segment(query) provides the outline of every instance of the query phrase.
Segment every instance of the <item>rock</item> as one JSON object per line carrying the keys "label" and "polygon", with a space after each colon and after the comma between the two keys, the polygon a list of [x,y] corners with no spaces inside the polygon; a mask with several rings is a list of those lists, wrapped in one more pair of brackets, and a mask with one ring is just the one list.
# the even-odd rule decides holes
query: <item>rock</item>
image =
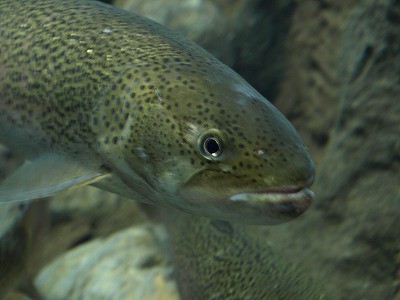
{"label": "rock", "polygon": [[[122,197],[91,186],[78,188],[58,194],[54,198],[51,202],[51,210],[53,223],[63,222],[76,218],[89,219],[93,226],[98,227],[109,224],[113,226],[107,233],[129,226],[135,223],[139,223],[145,219],[144,215],[140,210],[137,202],[133,200]],[[115,220],[113,216],[117,213],[119,220]]]}
{"label": "rock", "polygon": [[162,227],[149,224],[129,228],[116,233],[106,238],[96,239],[79,246],[61,256],[43,269],[37,277],[35,283],[45,298],[54,300],[61,299],[150,299],[158,300],[165,299],[179,299],[174,281],[171,278],[171,268],[163,251],[166,235]]}
{"label": "rock", "polygon": [[12,204],[1,205],[0,208],[0,237],[5,235],[10,229],[17,222],[22,218],[24,212],[23,208],[24,207],[19,204],[21,203],[10,203]]}
{"label": "rock", "polygon": [[396,256],[400,242],[400,227],[398,223],[400,212],[400,192],[398,186],[400,179],[400,104],[398,97],[400,89],[400,5],[384,1],[380,3],[358,8],[350,20],[343,38],[340,73],[343,81],[340,93],[341,103],[335,129],[332,134],[334,138],[328,146],[325,156],[321,163],[321,173],[317,182],[321,196],[319,206],[325,217],[341,224],[336,228],[346,233],[342,238],[348,238],[345,256],[339,254],[335,263],[340,271],[363,283],[355,294],[354,285],[343,289],[344,293],[352,291],[358,298],[371,299],[389,299],[394,294],[394,275],[396,271]]}
{"label": "rock", "polygon": [[27,233],[22,224],[22,220],[24,215],[24,208],[17,204],[8,204],[0,206],[0,298],[4,297],[18,282],[22,275],[26,266],[29,238]]}
{"label": "rock", "polygon": [[36,299],[38,294],[34,286],[31,281],[34,272],[31,268],[31,261],[43,234],[43,230],[47,227],[47,200],[38,200],[30,204],[16,203],[9,203],[0,205],[0,298],[8,297],[9,298],[15,296],[8,296],[13,288],[17,287]]}
{"label": "rock", "polygon": [[[146,220],[145,216],[140,210],[136,202],[115,195],[89,186],[70,190],[67,192],[58,194],[50,202],[50,210],[52,221],[52,227],[44,236],[43,240],[40,246],[40,251],[36,251],[34,258],[34,264],[33,268],[36,272],[40,271],[44,268],[53,260],[68,254],[72,251],[91,242],[106,238],[112,234],[136,224],[143,224]],[[50,297],[45,299],[54,299]]]}
{"label": "rock", "polygon": [[[298,89],[294,89],[294,82],[287,80],[281,101],[288,98],[284,95],[294,94],[298,96],[293,106],[299,105],[299,115],[295,122],[312,141],[313,130],[327,134],[326,144],[313,148],[319,154],[315,190],[317,197],[314,207],[295,222],[264,230],[274,248],[288,256],[294,256],[306,266],[309,272],[316,274],[328,284],[328,288],[342,299],[393,299],[396,289],[396,270],[399,261],[397,257],[400,241],[400,227],[398,223],[400,212],[400,191],[398,187],[400,180],[400,102],[398,96],[400,92],[400,8],[398,2],[392,1],[335,2],[327,1],[316,3],[310,1],[297,7],[297,13],[308,11],[313,17],[312,21],[298,20],[299,24],[314,22],[316,31],[315,38],[310,37],[310,28],[302,29],[293,25],[299,35],[310,46],[291,60],[297,61]],[[306,77],[311,81],[307,86]],[[311,67],[305,64],[312,61]],[[321,25],[318,31],[317,24]]]}

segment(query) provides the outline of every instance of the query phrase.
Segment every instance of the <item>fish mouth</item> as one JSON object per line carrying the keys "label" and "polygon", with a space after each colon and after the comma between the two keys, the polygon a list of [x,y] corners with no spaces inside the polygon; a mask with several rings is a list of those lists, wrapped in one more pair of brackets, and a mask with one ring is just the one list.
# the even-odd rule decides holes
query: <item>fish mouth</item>
{"label": "fish mouth", "polygon": [[[236,181],[228,182],[223,185],[217,180],[207,180],[206,184],[207,188],[204,188],[205,182],[200,173],[197,173],[198,176],[192,178],[179,188],[177,194],[181,202],[175,201],[176,207],[187,212],[212,218],[226,221],[248,225],[273,225],[283,223],[292,220],[305,212],[310,206],[314,198],[314,193],[308,188],[312,185],[314,178],[314,173],[304,180],[295,184],[286,184],[278,186],[243,187],[235,188],[231,188],[238,186]],[[214,177],[208,176],[207,179]]]}
{"label": "fish mouth", "polygon": [[[314,198],[314,194],[308,187],[299,187],[285,186],[283,187],[274,187],[266,189],[237,193],[230,196],[228,201],[235,206],[242,206],[244,205],[249,206],[258,211],[257,215],[260,217],[264,216],[268,217],[268,224],[278,224],[292,219],[300,215],[306,211],[311,204]],[[257,221],[256,215],[253,223],[258,224],[264,223],[266,221],[260,220]]]}

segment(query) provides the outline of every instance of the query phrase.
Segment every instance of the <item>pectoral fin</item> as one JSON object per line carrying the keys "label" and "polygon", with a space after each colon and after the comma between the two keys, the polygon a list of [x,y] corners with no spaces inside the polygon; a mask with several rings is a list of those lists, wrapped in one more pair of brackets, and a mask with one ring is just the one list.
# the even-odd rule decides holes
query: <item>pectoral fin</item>
{"label": "pectoral fin", "polygon": [[76,162],[61,155],[47,154],[39,157],[31,161],[27,161],[9,177],[0,183],[0,203],[31,200],[51,196],[59,192],[72,187],[90,184],[105,178],[110,173],[106,170],[101,168],[100,164],[88,164],[88,166]]}

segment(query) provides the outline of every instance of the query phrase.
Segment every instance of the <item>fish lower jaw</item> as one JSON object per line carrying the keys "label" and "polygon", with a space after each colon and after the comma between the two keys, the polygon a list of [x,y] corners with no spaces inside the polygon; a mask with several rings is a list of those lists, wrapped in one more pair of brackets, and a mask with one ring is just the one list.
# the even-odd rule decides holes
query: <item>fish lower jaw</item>
{"label": "fish lower jaw", "polygon": [[295,215],[301,215],[311,204],[315,194],[308,188],[290,188],[286,189],[271,189],[264,191],[259,191],[239,193],[233,195],[228,198],[231,203],[238,203],[245,204],[249,206],[259,207],[261,209],[266,209],[277,214],[288,215],[286,214]]}
{"label": "fish lower jaw", "polygon": [[298,188],[276,189],[272,188],[272,189],[258,191],[254,191],[239,193],[233,195],[229,197],[229,201],[238,201],[257,200],[271,202],[278,202],[282,200],[292,200],[294,201],[302,196],[308,195],[310,199],[314,197],[314,193],[307,188]]}

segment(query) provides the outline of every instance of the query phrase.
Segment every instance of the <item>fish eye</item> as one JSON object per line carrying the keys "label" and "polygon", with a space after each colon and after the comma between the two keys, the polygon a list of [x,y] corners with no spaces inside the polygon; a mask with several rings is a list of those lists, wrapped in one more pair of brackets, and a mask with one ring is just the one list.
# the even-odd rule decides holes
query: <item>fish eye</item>
{"label": "fish eye", "polygon": [[211,160],[215,160],[220,158],[223,153],[223,143],[222,139],[218,133],[218,131],[214,129],[207,131],[200,136],[199,141],[199,146],[201,154],[207,159]]}
{"label": "fish eye", "polygon": [[204,145],[203,146],[206,153],[209,154],[213,156],[217,156],[221,151],[220,145],[220,141],[215,137],[209,137],[204,141]]}

